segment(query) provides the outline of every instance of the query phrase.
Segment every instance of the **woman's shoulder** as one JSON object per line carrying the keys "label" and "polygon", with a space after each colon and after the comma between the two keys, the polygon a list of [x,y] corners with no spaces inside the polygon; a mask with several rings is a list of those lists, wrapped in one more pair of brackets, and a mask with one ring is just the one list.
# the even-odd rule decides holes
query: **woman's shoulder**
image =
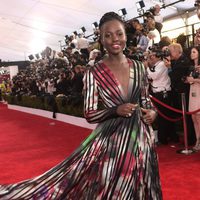
{"label": "woman's shoulder", "polygon": [[95,66],[92,66],[91,70],[93,71],[97,71],[98,69],[98,71],[102,70],[105,66],[105,62],[104,64],[103,60],[101,60],[97,62],[93,65]]}
{"label": "woman's shoulder", "polygon": [[88,67],[86,71],[87,74],[92,74],[96,73],[100,71],[102,71],[103,65],[103,61],[101,60],[97,62],[92,66]]}

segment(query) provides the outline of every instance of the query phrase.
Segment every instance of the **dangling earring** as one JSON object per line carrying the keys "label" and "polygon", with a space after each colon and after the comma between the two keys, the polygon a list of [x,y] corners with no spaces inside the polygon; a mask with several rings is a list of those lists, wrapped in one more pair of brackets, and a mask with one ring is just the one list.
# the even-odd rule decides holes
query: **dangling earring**
{"label": "dangling earring", "polygon": [[106,48],[104,48],[104,54],[107,54],[108,52]]}
{"label": "dangling earring", "polygon": [[123,52],[126,48],[126,44],[123,49]]}
{"label": "dangling earring", "polygon": [[126,48],[127,46],[126,43],[123,49],[123,52]]}
{"label": "dangling earring", "polygon": [[123,49],[123,52],[127,47],[127,36],[126,39],[125,45]]}

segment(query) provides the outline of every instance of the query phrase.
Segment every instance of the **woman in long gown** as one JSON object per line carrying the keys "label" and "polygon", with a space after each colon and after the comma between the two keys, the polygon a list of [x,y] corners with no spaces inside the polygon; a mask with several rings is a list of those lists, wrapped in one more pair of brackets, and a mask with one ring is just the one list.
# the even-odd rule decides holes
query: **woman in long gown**
{"label": "woman in long gown", "polygon": [[[124,56],[123,51],[126,41],[126,37],[124,25],[122,19],[115,13],[111,12],[105,14],[100,21],[99,27],[100,31],[101,42],[107,51],[107,55],[93,67],[86,72],[85,79],[84,111],[87,121],[91,123],[98,123],[97,127],[72,155],[52,169],[39,177],[16,184],[4,186],[0,188],[1,199],[50,199],[83,200],[143,200],[162,200],[162,195],[159,176],[157,158],[152,131],[151,124],[155,118],[156,114],[152,107],[148,94],[148,84],[144,67],[141,62],[129,60]],[[98,107],[99,97],[104,107],[104,109]]]}
{"label": "woman in long gown", "polygon": [[[200,107],[200,100],[199,102],[200,94],[200,47],[198,46],[196,46],[191,49],[190,56],[192,63],[194,66],[194,68],[190,75],[190,76],[187,77],[187,81],[190,85],[189,107],[189,111],[195,111],[199,109]],[[192,118],[195,130],[196,139],[196,143],[194,147],[193,146],[193,150],[198,151],[200,150],[200,112],[199,112],[192,114]]]}

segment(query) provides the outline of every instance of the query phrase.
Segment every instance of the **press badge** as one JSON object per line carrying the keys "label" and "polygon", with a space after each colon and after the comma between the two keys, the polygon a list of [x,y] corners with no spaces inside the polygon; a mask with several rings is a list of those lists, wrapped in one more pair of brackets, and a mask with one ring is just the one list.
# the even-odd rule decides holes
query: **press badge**
{"label": "press badge", "polygon": [[192,97],[196,97],[196,93],[194,92],[192,92],[191,95]]}

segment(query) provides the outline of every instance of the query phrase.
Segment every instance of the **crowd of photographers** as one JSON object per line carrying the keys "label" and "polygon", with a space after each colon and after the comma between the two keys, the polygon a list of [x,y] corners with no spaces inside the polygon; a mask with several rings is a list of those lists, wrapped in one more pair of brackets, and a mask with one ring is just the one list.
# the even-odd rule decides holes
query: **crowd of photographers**
{"label": "crowd of photographers", "polygon": [[26,95],[33,96],[31,95],[40,96],[65,96],[69,98],[77,99],[77,102],[82,99],[82,94],[83,84],[82,80],[84,75],[84,71],[99,54],[99,51],[95,51],[91,54],[90,59],[85,54],[81,54],[78,50],[73,52],[74,49],[71,47],[67,47],[63,52],[57,52],[48,47],[42,52],[42,58],[32,62],[24,69],[19,71],[17,75],[13,77],[11,91],[11,95],[18,96]]}
{"label": "crowd of photographers", "polygon": [[[128,22],[127,29],[127,48],[125,52],[130,58],[142,61],[147,69],[147,73],[150,85],[149,91],[152,96],[152,101],[158,110],[157,125],[158,142],[162,144],[167,144],[170,142],[177,143],[180,139],[178,134],[176,121],[181,118],[181,114],[173,111],[164,106],[163,103],[176,109],[183,110],[182,105],[183,99],[185,99],[186,111],[194,111],[200,109],[200,103],[197,98],[200,98],[200,53],[199,43],[200,45],[200,29],[197,30],[193,43],[189,45],[187,43],[187,38],[183,33],[174,41],[167,37],[161,37],[162,23],[162,18],[160,15],[160,9],[158,5],[156,5],[151,12],[148,12],[144,14],[145,23],[141,24],[136,18]],[[189,145],[195,144],[193,148],[196,151],[200,150],[200,123],[199,112],[186,116],[187,130],[187,141]]]}
{"label": "crowd of photographers", "polygon": [[[188,110],[190,95],[190,85],[187,77],[191,76],[195,79],[199,79],[199,73],[194,66],[194,61],[191,57],[191,50],[186,46],[186,35],[180,35],[177,39],[176,43],[172,43],[171,39],[167,37],[161,37],[162,24],[163,19],[160,13],[160,7],[157,5],[144,15],[144,24],[137,19],[133,19],[126,22],[127,42],[127,47],[124,52],[128,58],[142,61],[146,67],[150,85],[150,94],[157,99],[166,104],[178,109],[182,109],[181,94],[185,94],[187,110]],[[82,36],[73,35],[68,37],[66,42],[67,46],[61,52],[57,52],[48,47],[42,52],[42,58],[33,62],[24,70],[22,70],[12,79],[11,95],[31,95],[42,96],[46,95],[53,96],[64,96],[73,99],[73,102],[79,103],[82,99],[83,81],[84,73],[87,68],[94,65],[104,54],[98,42],[98,31],[95,32],[96,40],[91,46],[90,41]],[[158,116],[158,141],[162,144],[168,144],[168,142],[179,142],[179,139],[174,121],[166,120],[160,113]],[[188,131],[188,140],[189,144],[194,144],[200,137],[195,134],[191,117],[187,117]],[[175,118],[180,116],[155,102],[155,105],[163,115],[169,118]],[[196,30],[195,41],[197,46],[200,42],[200,30]],[[198,151],[200,148],[200,139],[196,145]]]}

